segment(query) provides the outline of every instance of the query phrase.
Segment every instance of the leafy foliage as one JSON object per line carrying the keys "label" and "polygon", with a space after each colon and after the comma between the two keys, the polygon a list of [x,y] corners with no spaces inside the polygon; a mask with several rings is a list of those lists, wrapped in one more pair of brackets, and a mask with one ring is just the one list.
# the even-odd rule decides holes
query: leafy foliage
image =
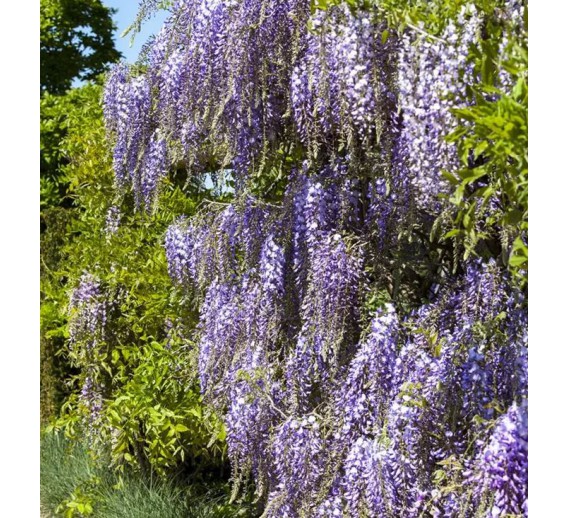
{"label": "leafy foliage", "polygon": [[100,0],[40,0],[40,88],[42,92],[61,94],[70,88],[73,80],[92,80],[105,71],[108,64],[117,60],[121,56],[114,47],[113,34],[114,27],[111,16],[114,11],[104,6]]}
{"label": "leafy foliage", "polygon": [[56,206],[70,207],[73,203],[68,194],[69,181],[64,172],[65,166],[69,163],[70,157],[69,150],[62,146],[62,142],[66,137],[68,129],[71,123],[71,117],[76,117],[82,113],[87,119],[93,117],[92,106],[98,101],[100,88],[94,84],[88,84],[81,88],[72,89],[65,95],[54,95],[46,92],[41,96],[40,103],[40,209],[45,209]]}
{"label": "leafy foliage", "polygon": [[[223,457],[224,428],[215,415],[204,409],[195,382],[192,342],[182,334],[187,327],[176,324],[185,321],[188,326],[196,317],[190,302],[172,290],[162,245],[163,233],[176,213],[193,211],[199,197],[188,200],[173,183],[165,191],[163,208],[152,215],[131,212],[133,200],[128,195],[109,204],[114,192],[110,158],[104,144],[106,138],[100,103],[100,86],[89,85],[69,95],[83,100],[79,107],[66,113],[67,133],[60,150],[72,159],[63,169],[69,184],[69,195],[75,207],[59,252],[65,258],[57,260],[58,270],[52,273],[49,287],[60,304],[57,316],[46,313],[45,320],[53,327],[57,321],[65,336],[71,336],[70,346],[64,354],[68,363],[79,372],[73,383],[81,392],[69,398],[58,426],[65,426],[69,435],[84,434],[85,427],[97,426],[92,446],[102,452],[111,443],[112,462],[121,468],[128,464],[160,473],[185,461],[202,457],[214,465]],[[67,290],[81,279],[87,283],[84,271],[90,271],[96,278],[68,311]],[[111,209],[119,210],[118,221],[108,221]],[[113,305],[96,308],[107,297],[114,300]]]}
{"label": "leafy foliage", "polygon": [[[457,185],[452,201],[458,208],[455,218],[455,230],[450,232],[465,243],[466,255],[474,252],[479,242],[491,238],[501,240],[502,259],[522,282],[526,282],[528,257],[528,86],[527,82],[528,62],[526,31],[519,43],[509,33],[510,43],[497,45],[502,28],[488,25],[489,35],[475,57],[479,73],[483,80],[475,89],[475,103],[471,108],[458,109],[454,112],[463,122],[461,127],[449,135],[449,139],[458,144],[464,168],[459,171]],[[499,73],[496,65],[500,61],[506,84],[499,88],[495,86]],[[505,57],[499,56],[500,51],[505,51]]]}
{"label": "leafy foliage", "polygon": [[64,348],[67,335],[66,319],[60,310],[67,305],[67,295],[64,290],[65,278],[59,274],[59,270],[66,257],[61,251],[69,237],[68,231],[69,221],[75,215],[72,210],[54,207],[42,212],[41,217],[44,229],[40,237],[41,250],[40,275],[40,355],[41,372],[40,382],[41,419],[44,424],[55,416],[69,391],[66,385],[66,378],[72,371],[67,361],[58,352]]}

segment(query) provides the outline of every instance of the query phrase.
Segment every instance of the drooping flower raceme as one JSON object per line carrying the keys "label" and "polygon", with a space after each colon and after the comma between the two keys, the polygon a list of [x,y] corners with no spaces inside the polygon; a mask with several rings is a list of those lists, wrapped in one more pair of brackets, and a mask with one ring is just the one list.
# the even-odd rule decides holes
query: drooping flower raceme
{"label": "drooping flower raceme", "polygon": [[360,348],[351,362],[346,378],[339,391],[334,405],[341,423],[341,441],[347,444],[351,443],[362,434],[367,434],[371,435],[380,431],[384,424],[385,414],[392,397],[394,369],[398,353],[397,349],[399,325],[393,305],[388,305],[385,309],[379,312],[372,322],[371,327],[371,332]]}
{"label": "drooping flower raceme", "polygon": [[117,232],[119,228],[120,224],[121,215],[119,207],[115,205],[112,205],[107,212],[105,224],[105,233],[107,236],[111,236]]}
{"label": "drooping flower raceme", "polygon": [[69,306],[70,318],[70,343],[72,348],[77,346],[88,351],[95,349],[100,342],[104,339],[108,307],[99,281],[92,275],[88,273],[84,273],[81,278],[77,287],[72,293]]}
{"label": "drooping flower raceme", "polygon": [[526,399],[521,404],[513,403],[505,415],[500,417],[497,422],[486,447],[480,451],[475,461],[472,473],[468,481],[473,485],[475,505],[481,508],[486,507],[488,511],[487,516],[497,517],[508,515],[528,516],[528,412]]}
{"label": "drooping flower raceme", "polygon": [[99,280],[94,276],[86,272],[81,277],[78,285],[71,295],[69,307],[69,330],[70,334],[69,343],[72,362],[83,367],[83,383],[79,397],[79,401],[86,407],[88,424],[92,425],[99,418],[102,407],[103,384],[97,374],[101,351],[98,350],[104,345],[106,337],[106,328],[108,313],[110,308]]}
{"label": "drooping flower raceme", "polygon": [[392,40],[384,42],[380,36],[384,28],[373,22],[371,15],[363,10],[353,13],[345,3],[325,11],[319,11],[311,19],[312,31],[307,34],[303,43],[304,49],[291,75],[291,96],[295,119],[300,137],[305,144],[312,145],[338,137],[347,142],[367,142],[371,140],[374,132],[380,132],[388,117],[385,110],[394,96],[388,85],[389,75],[392,68],[389,62],[395,57]]}
{"label": "drooping flower raceme", "polygon": [[398,81],[402,122],[398,139],[395,162],[398,174],[409,178],[415,191],[414,202],[422,209],[439,211],[440,205],[437,199],[440,194],[449,194],[451,185],[442,176],[443,170],[452,172],[460,165],[455,144],[446,142],[444,137],[457,127],[457,120],[450,110],[467,103],[466,88],[473,80],[467,62],[469,47],[475,40],[480,29],[480,18],[476,13],[464,10],[456,22],[450,21],[440,38],[434,38],[409,31],[403,37],[399,54]]}
{"label": "drooping flower raceme", "polygon": [[302,500],[309,502],[310,493],[316,490],[319,480],[322,475],[322,464],[323,458],[322,451],[324,444],[321,438],[320,424],[314,415],[309,415],[302,418],[290,418],[281,425],[276,433],[273,447],[275,460],[275,473],[277,481],[276,488],[284,496],[283,500],[294,509],[302,508]]}

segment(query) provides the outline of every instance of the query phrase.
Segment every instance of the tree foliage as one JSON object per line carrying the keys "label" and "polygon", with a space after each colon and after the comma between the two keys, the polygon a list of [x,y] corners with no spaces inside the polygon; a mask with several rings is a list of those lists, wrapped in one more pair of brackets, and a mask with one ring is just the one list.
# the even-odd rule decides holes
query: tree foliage
{"label": "tree foliage", "polygon": [[111,17],[113,10],[104,6],[100,0],[40,0],[40,91],[61,94],[70,88],[74,79],[85,80],[92,80],[107,69],[109,63],[116,61],[120,56],[114,46],[113,35],[114,25]]}

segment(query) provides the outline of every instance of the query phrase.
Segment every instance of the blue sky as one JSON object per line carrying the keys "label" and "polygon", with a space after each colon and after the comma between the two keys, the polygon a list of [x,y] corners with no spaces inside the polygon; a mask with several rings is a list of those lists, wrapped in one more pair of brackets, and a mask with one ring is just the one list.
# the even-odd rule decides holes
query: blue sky
{"label": "blue sky", "polygon": [[125,60],[129,63],[135,62],[141,48],[151,35],[156,34],[160,29],[167,16],[167,11],[160,11],[153,17],[145,22],[142,26],[141,32],[136,35],[133,45],[130,47],[131,34],[121,38],[120,36],[127,27],[135,20],[139,4],[137,0],[101,0],[105,6],[117,9],[113,17],[116,26],[115,37],[116,47],[123,55]]}

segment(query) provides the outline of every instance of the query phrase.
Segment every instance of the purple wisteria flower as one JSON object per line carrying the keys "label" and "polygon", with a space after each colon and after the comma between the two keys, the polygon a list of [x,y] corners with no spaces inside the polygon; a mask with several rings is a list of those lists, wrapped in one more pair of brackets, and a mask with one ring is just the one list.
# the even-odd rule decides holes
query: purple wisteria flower
{"label": "purple wisteria flower", "polygon": [[419,208],[436,212],[440,210],[439,194],[450,194],[451,184],[441,176],[443,171],[454,172],[460,163],[455,144],[446,142],[444,137],[457,127],[458,122],[450,109],[466,105],[468,101],[466,91],[467,85],[473,82],[471,67],[466,66],[469,47],[475,40],[480,29],[480,17],[475,13],[464,9],[456,22],[450,21],[439,38],[421,34],[410,30],[403,36],[399,54],[398,81],[400,106],[402,121],[395,156],[395,167],[398,175],[408,177],[416,194],[412,197]]}
{"label": "purple wisteria flower", "polygon": [[83,384],[78,399],[85,409],[87,413],[85,423],[91,440],[95,439],[92,435],[93,427],[99,420],[103,404],[103,397],[104,385],[100,378],[99,370],[100,353],[99,349],[103,346],[107,336],[107,322],[110,306],[100,281],[92,274],[85,272],[81,277],[78,285],[71,294],[69,306],[69,346],[71,354],[71,360],[74,364],[83,368]]}
{"label": "purple wisteria flower", "polygon": [[92,275],[88,273],[84,273],[81,277],[78,285],[72,293],[70,299],[69,309],[70,317],[70,324],[69,328],[70,336],[70,344],[72,348],[77,346],[81,349],[86,348],[87,351],[93,350],[104,339],[108,308],[106,300],[99,281]]}
{"label": "purple wisteria flower", "polygon": [[273,448],[275,463],[276,487],[278,491],[284,494],[288,505],[297,509],[301,507],[303,499],[309,498],[309,494],[317,488],[319,480],[322,475],[322,451],[324,444],[321,437],[320,424],[314,415],[307,415],[301,418],[291,418],[285,421],[279,428],[274,436]]}
{"label": "purple wisteria flower", "polygon": [[358,351],[350,364],[346,379],[341,386],[334,404],[341,427],[339,432],[342,443],[350,443],[362,434],[376,434],[381,430],[384,424],[385,414],[392,397],[393,381],[396,360],[398,353],[397,347],[399,327],[397,315],[392,305],[387,305],[385,309],[378,312],[371,325],[371,332]]}
{"label": "purple wisteria flower", "polygon": [[103,407],[103,403],[101,391],[101,387],[96,383],[93,380],[88,374],[83,384],[79,397],[80,402],[86,407],[88,427],[89,433],[92,433],[94,428],[101,416],[101,412]]}
{"label": "purple wisteria flower", "polygon": [[507,515],[528,516],[528,412],[527,401],[523,400],[521,404],[513,403],[507,412],[499,418],[491,435],[487,446],[479,452],[467,483],[473,484],[475,505],[479,508],[485,507],[488,511],[487,516],[498,517]]}
{"label": "purple wisteria flower", "polygon": [[117,232],[120,225],[121,214],[119,206],[113,205],[108,209],[105,224],[105,234],[109,237],[113,235]]}
{"label": "purple wisteria flower", "polygon": [[315,146],[320,141],[328,141],[337,136],[349,143],[356,141],[365,143],[371,141],[374,131],[381,130],[388,117],[385,109],[395,98],[388,84],[392,68],[389,63],[394,58],[393,45],[382,40],[381,35],[384,28],[374,22],[372,16],[364,10],[353,11],[344,3],[322,11],[317,11],[310,20],[312,31],[307,34],[303,42],[303,51],[292,72],[290,84],[292,107],[299,135],[303,142],[309,146]]}
{"label": "purple wisteria flower", "polygon": [[385,488],[389,483],[385,478],[385,472],[383,464],[386,453],[385,449],[374,440],[363,437],[359,437],[354,443],[346,457],[344,464],[345,474],[342,481],[343,491],[347,514],[354,517],[375,516],[386,516],[391,512],[387,498]]}
{"label": "purple wisteria flower", "polygon": [[202,331],[199,347],[199,360],[198,365],[202,392],[219,389],[218,384],[225,381],[224,376],[231,362],[238,338],[239,328],[237,324],[239,319],[238,291],[236,286],[213,283],[209,288],[201,309],[200,327]]}

